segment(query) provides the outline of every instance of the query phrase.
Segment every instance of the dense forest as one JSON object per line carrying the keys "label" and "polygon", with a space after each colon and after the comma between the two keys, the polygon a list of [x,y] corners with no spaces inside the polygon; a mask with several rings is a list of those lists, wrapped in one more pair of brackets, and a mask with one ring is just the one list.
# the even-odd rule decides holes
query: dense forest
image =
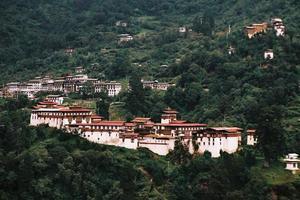
{"label": "dense forest", "polygon": [[146,149],[133,150],[91,143],[77,135],[68,134],[60,130],[49,128],[45,126],[35,127],[28,127],[29,111],[26,107],[31,105],[24,97],[17,100],[8,100],[1,102],[0,125],[1,134],[0,147],[0,199],[125,199],[231,199],[247,199],[251,200],[264,199],[300,199],[300,179],[283,169],[283,163],[275,163],[272,168],[263,168],[261,154],[251,147],[245,147],[239,153],[233,154],[222,153],[221,157],[217,159],[212,159],[209,152],[199,155],[191,155],[185,146],[178,144],[174,151],[166,157],[159,156]]}
{"label": "dense forest", "polygon": [[[204,199],[300,199],[300,182],[284,171],[278,159],[288,152],[300,153],[300,104],[299,85],[300,37],[299,18],[300,0],[275,0],[271,1],[245,0],[100,0],[55,0],[49,1],[5,0],[0,2],[0,63],[1,85],[11,81],[22,81],[38,76],[49,75],[58,76],[73,72],[75,67],[83,65],[90,76],[100,79],[117,80],[130,87],[129,91],[123,90],[119,96],[111,98],[104,94],[91,94],[88,90],[80,94],[70,94],[70,99],[89,99],[96,102],[96,113],[112,120],[117,114],[127,121],[135,116],[149,116],[157,122],[162,110],[168,107],[178,110],[184,120],[205,123],[215,126],[238,126],[244,129],[254,128],[258,130],[258,145],[256,149],[244,146],[242,151],[233,155],[223,154],[219,159],[212,159],[209,154],[191,155],[180,145],[166,157],[160,157],[144,149],[136,151],[88,143],[79,137],[46,127],[28,128],[29,108],[35,103],[22,96],[17,99],[0,100],[0,199]],[[287,30],[284,37],[277,37],[272,29],[249,40],[243,32],[243,27],[255,23],[270,22],[272,17],[281,17]],[[176,84],[165,92],[143,88],[140,79],[166,81]],[[130,33],[134,38],[132,42],[118,43],[118,34]],[[266,60],[263,56],[266,49],[273,49],[274,59]],[[185,33],[177,32],[181,25],[193,30]],[[128,27],[116,26],[118,20],[128,22]],[[64,52],[69,47],[76,51],[71,55]],[[235,49],[234,54],[228,55],[229,46]],[[265,168],[264,161],[271,163],[271,168]]]}

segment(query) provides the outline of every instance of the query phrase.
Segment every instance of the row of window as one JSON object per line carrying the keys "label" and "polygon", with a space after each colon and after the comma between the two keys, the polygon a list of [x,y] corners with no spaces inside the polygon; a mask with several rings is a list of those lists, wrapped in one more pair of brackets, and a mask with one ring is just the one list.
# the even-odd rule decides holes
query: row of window
{"label": "row of window", "polygon": [[[111,137],[112,133],[110,132],[108,132],[108,136]],[[91,135],[93,135],[93,132],[91,132],[90,135],[87,134],[87,138],[88,137]],[[118,135],[118,133],[115,133],[116,138]],[[100,136],[102,136],[102,133],[100,133]],[[86,134],[84,134],[84,137],[86,137]]]}
{"label": "row of window", "polygon": [[39,112],[39,115],[43,115],[56,116],[84,116],[89,115],[89,112],[72,113],[68,113],[56,112]]}
{"label": "row of window", "polygon": [[91,129],[95,129],[106,130],[119,130],[120,128],[120,126],[91,126]]}
{"label": "row of window", "polygon": [[[213,146],[218,143],[212,142],[206,142],[208,143],[202,142],[202,143],[205,147],[205,144],[210,145],[212,144]],[[201,142],[197,142],[199,143],[197,144],[201,146]],[[219,144],[222,145],[222,142],[220,140]]]}

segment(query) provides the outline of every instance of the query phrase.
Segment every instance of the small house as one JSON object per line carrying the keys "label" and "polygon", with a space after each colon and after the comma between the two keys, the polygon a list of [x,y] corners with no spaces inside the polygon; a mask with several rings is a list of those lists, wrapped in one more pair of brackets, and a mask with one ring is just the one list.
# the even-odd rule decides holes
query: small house
{"label": "small house", "polygon": [[299,155],[295,153],[289,153],[284,160],[285,164],[286,162],[286,168],[284,169],[292,171],[293,175],[294,174],[298,171],[300,170],[300,159],[298,157]]}
{"label": "small house", "polygon": [[269,49],[264,52],[264,57],[265,59],[269,59],[270,60],[274,58],[274,53],[272,49]]}

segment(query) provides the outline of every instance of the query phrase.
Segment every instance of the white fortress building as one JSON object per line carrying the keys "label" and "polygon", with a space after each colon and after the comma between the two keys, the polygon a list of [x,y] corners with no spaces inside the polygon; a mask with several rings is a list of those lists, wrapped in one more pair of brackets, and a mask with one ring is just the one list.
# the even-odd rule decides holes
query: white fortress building
{"label": "white fortress building", "polygon": [[31,126],[37,126],[41,124],[47,124],[51,127],[67,130],[70,133],[78,133],[84,138],[95,143],[118,146],[132,149],[136,149],[142,147],[146,148],[160,155],[165,155],[175,148],[175,140],[179,140],[188,146],[190,153],[196,152],[202,154],[206,151],[209,151],[213,157],[220,157],[220,151],[224,151],[229,153],[233,153],[237,151],[239,147],[241,139],[241,129],[237,127],[212,127],[208,128],[207,124],[193,123],[189,123],[185,121],[177,119],[177,111],[170,109],[166,109],[162,114],[160,123],[152,122],[151,118],[137,117],[130,122],[120,121],[106,121],[100,116],[93,114],[91,110],[75,106],[69,107],[61,106],[54,102],[41,102],[32,109],[30,123]]}

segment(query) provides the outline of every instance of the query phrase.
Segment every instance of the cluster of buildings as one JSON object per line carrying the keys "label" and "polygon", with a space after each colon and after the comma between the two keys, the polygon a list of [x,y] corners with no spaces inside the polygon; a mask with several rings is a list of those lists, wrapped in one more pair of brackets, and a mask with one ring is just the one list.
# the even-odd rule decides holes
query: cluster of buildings
{"label": "cluster of buildings", "polygon": [[283,23],[283,20],[279,18],[272,18],[270,23],[265,22],[261,23],[256,23],[249,26],[246,26],[244,30],[246,35],[250,39],[257,35],[261,33],[266,33],[269,28],[274,30],[277,37],[286,35],[285,34],[285,27]]}
{"label": "cluster of buildings", "polygon": [[160,90],[165,91],[170,87],[175,86],[175,84],[173,84],[165,82],[160,82],[157,80],[151,81],[141,80],[142,83],[144,88],[150,88],[154,90]]}
{"label": "cluster of buildings", "polygon": [[121,34],[117,37],[119,37],[119,43],[126,43],[132,41],[134,39],[132,35],[128,34]]}
{"label": "cluster of buildings", "polygon": [[[191,153],[195,152],[203,153],[207,151],[211,152],[212,157],[220,157],[220,151],[231,153],[236,152],[239,148],[241,141],[241,135],[242,129],[235,127],[208,127],[207,124],[191,123],[177,119],[178,112],[171,109],[167,109],[162,113],[160,123],[153,122],[151,118],[141,117],[137,117],[130,122],[120,121],[109,121],[105,120],[100,116],[94,114],[91,110],[76,106],[66,107],[50,101],[41,102],[32,109],[30,124],[32,126],[37,126],[40,124],[47,124],[51,127],[60,129],[64,129],[71,133],[77,133],[81,136],[92,142],[123,147],[132,149],[136,149],[140,147],[144,147],[160,155],[165,155],[174,149],[175,141],[179,140],[188,146]],[[249,130],[247,136],[248,144],[253,145],[256,143],[255,130]]]}
{"label": "cluster of buildings", "polygon": [[120,83],[113,81],[101,81],[97,79],[89,78],[87,74],[83,74],[84,70],[82,67],[78,67],[75,69],[76,75],[67,75],[62,77],[52,78],[48,76],[42,77],[37,77],[33,79],[26,82],[14,82],[8,83],[1,89],[2,97],[12,97],[16,96],[20,94],[25,94],[31,99],[35,98],[35,94],[42,91],[50,92],[53,91],[58,91],[66,94],[76,92],[80,92],[83,87],[91,86],[93,91],[96,93],[103,91],[106,91],[109,96],[114,96],[118,95],[122,88]]}

